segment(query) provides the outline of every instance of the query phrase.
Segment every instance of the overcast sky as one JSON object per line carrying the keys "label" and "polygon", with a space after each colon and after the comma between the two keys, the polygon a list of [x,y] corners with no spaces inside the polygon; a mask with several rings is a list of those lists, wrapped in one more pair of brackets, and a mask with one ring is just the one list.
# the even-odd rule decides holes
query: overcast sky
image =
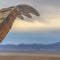
{"label": "overcast sky", "polygon": [[[14,6],[20,4],[26,4],[30,5],[36,9],[40,14],[40,17],[37,17],[33,15],[32,14],[33,18],[31,20],[37,20],[33,23],[20,20],[22,19],[17,18],[14,23],[10,32],[3,41],[2,44],[14,44],[25,43],[29,44],[30,43],[42,43],[46,44],[58,42],[60,41],[60,0],[1,0],[0,3],[0,9],[11,6]],[[25,21],[26,19],[29,20],[31,19],[26,18]],[[38,22],[39,19],[40,22]]]}

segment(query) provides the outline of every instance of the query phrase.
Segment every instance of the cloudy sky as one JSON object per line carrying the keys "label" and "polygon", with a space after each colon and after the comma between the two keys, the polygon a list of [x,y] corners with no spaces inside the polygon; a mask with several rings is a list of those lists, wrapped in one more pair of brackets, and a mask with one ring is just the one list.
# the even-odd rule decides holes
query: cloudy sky
{"label": "cloudy sky", "polygon": [[[46,44],[55,43],[60,41],[60,0],[1,0],[0,3],[0,9],[11,6],[14,6],[20,4],[27,4],[33,7],[40,13],[40,17],[37,17],[33,15],[32,14],[33,18],[31,20],[36,20],[32,23],[33,22],[27,22],[22,20],[18,18],[17,17],[13,25],[11,30],[6,37],[2,42],[1,44],[21,44],[19,43],[23,44],[21,43],[28,44],[32,44],[36,43],[41,44]],[[29,20],[31,19],[29,19],[25,17],[25,20]]]}

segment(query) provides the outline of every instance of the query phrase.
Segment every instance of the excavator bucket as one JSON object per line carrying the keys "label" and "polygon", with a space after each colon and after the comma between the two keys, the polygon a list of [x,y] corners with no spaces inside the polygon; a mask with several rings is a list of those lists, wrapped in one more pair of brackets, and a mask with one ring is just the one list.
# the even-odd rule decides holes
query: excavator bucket
{"label": "excavator bucket", "polygon": [[[3,40],[11,28],[14,21],[16,17],[20,17],[18,18],[23,19],[25,18],[21,15],[24,15],[28,17],[29,18],[33,17],[28,13],[31,13],[37,16],[39,16],[39,13],[33,8],[27,5],[20,5],[22,6],[18,5],[17,6],[9,7],[10,8],[5,8],[0,10],[0,42]],[[21,9],[22,9],[22,10],[21,11]],[[25,9],[26,9],[26,10],[25,11]]]}

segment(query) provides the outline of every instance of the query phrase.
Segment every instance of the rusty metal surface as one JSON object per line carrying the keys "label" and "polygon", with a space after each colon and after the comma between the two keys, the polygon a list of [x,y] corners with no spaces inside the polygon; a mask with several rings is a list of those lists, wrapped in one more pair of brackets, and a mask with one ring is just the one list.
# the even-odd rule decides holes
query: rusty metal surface
{"label": "rusty metal surface", "polygon": [[15,12],[16,12],[16,9],[12,8],[10,9],[4,9],[0,11],[0,43],[2,41],[7,34],[11,28],[14,21],[17,15]]}
{"label": "rusty metal surface", "polygon": [[1,9],[0,12],[0,24],[4,21],[14,8],[7,9],[5,8],[6,9]]}

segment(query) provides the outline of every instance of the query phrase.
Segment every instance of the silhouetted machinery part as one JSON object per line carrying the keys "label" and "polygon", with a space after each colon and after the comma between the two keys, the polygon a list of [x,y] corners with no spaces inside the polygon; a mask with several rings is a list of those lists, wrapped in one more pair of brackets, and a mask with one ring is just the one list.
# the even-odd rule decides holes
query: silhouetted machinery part
{"label": "silhouetted machinery part", "polygon": [[33,17],[29,14],[31,13],[37,16],[39,16],[39,14],[35,9],[30,6],[26,5],[16,5],[18,6],[8,7],[10,8],[5,8],[0,10],[0,43],[2,41],[7,34],[11,28],[13,23],[17,16],[18,17],[21,19],[23,19],[25,18],[21,15],[24,15],[28,17],[28,18],[32,18]]}

